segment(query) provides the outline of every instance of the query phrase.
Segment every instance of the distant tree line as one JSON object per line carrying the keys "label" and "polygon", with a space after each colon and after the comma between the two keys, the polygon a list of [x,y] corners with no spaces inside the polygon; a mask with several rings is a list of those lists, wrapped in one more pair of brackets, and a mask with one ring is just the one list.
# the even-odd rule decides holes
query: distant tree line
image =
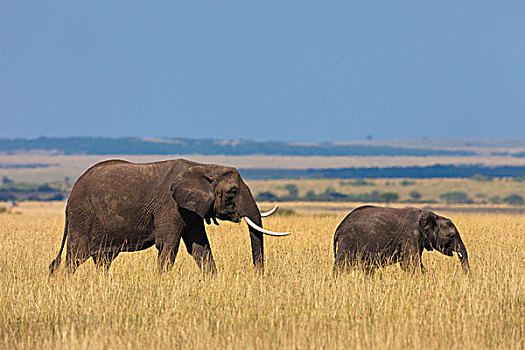
{"label": "distant tree line", "polygon": [[0,201],[22,201],[26,200],[37,201],[51,201],[64,200],[69,194],[69,189],[67,185],[63,184],[35,184],[17,183],[5,176],[1,179],[0,190]]}
{"label": "distant tree line", "polygon": [[261,201],[270,201],[274,202],[279,201],[321,201],[336,202],[341,201],[364,202],[375,202],[388,203],[397,202],[399,199],[399,194],[392,192],[380,192],[375,190],[369,193],[353,194],[346,194],[338,192],[333,188],[331,187],[326,188],[324,192],[318,194],[311,190],[306,192],[304,196],[299,196],[299,192],[297,186],[294,184],[288,184],[284,187],[288,192],[288,194],[282,196],[278,196],[270,191],[259,192],[256,196],[256,200]]}
{"label": "distant tree line", "polygon": [[355,178],[357,179],[370,178],[461,178],[478,177],[478,180],[489,179],[495,177],[515,177],[517,178],[525,176],[525,166],[506,166],[490,167],[479,165],[438,165],[420,167],[416,166],[408,167],[389,167],[381,168],[377,167],[365,168],[336,168],[314,169],[278,169],[258,168],[240,169],[241,174],[248,179],[283,179],[306,178],[337,178],[344,179]]}
{"label": "distant tree line", "polygon": [[[464,192],[460,191],[453,191],[451,192],[447,192],[441,195],[440,198],[449,204],[453,203],[460,204],[471,204],[475,201]],[[494,204],[499,204],[503,203],[513,205],[521,205],[525,204],[525,200],[522,195],[514,194],[509,195],[504,197],[497,196],[493,196],[488,199],[488,202]]]}
{"label": "distant tree line", "polygon": [[59,166],[59,164],[57,163],[24,163],[20,164],[12,163],[0,163],[0,169],[28,169],[45,168]]}
{"label": "distant tree line", "polygon": [[192,154],[215,155],[270,155],[317,156],[473,156],[476,152],[460,150],[448,150],[365,145],[346,145],[330,143],[310,144],[306,145],[286,142],[268,141],[252,141],[240,140],[230,141],[207,139],[152,139],[125,137],[121,138],[79,137],[56,138],[52,137],[42,137],[35,139],[0,139],[0,152],[12,153],[19,151],[44,150],[65,154],[95,154],[99,155],[116,154],[133,154],[137,155],[152,154]]}
{"label": "distant tree line", "polygon": [[[429,199],[423,200],[421,193],[415,190],[410,192],[410,198],[405,200],[401,201],[398,193],[394,192],[382,192],[375,190],[366,193],[354,194],[346,194],[338,192],[332,187],[326,188],[324,192],[320,193],[311,190],[300,196],[296,184],[288,184],[283,187],[289,192],[287,194],[279,196],[270,191],[259,192],[255,197],[257,201],[267,201],[271,202],[290,201],[310,201],[333,202],[361,202],[384,203],[393,203],[397,202],[410,203],[437,203],[437,201]],[[473,204],[474,200],[469,197],[467,193],[460,191],[453,191],[440,194],[440,199],[449,204]],[[499,204],[502,203],[513,205],[524,205],[525,203],[523,196],[516,194],[512,194],[505,197],[494,196],[488,199],[485,203]]]}
{"label": "distant tree line", "polygon": [[[297,184],[289,183],[282,188],[288,193],[279,196],[270,191],[258,192],[255,197],[259,201],[311,201],[334,202],[365,202],[388,203],[400,202],[411,203],[436,203],[435,200],[424,198],[418,190],[409,191],[410,198],[401,200],[398,193],[389,191],[384,192],[376,190],[357,194],[349,194],[338,192],[332,187],[327,187],[323,192],[317,193],[311,189],[300,196]],[[40,184],[17,183],[6,176],[2,176],[0,183],[0,201],[22,201],[26,200],[39,201],[50,201],[65,200],[69,195],[71,188],[70,178],[66,177],[63,182]],[[462,191],[452,191],[441,194],[439,198],[446,203],[458,203],[471,204],[475,201]],[[525,200],[521,195],[511,194],[504,197],[494,196],[487,199],[483,199],[482,203],[490,203],[497,204],[502,203],[514,205],[525,205]],[[339,181],[340,186],[374,186],[374,182],[361,179],[349,181]],[[492,178],[477,176],[473,178],[479,181],[492,181]],[[403,180],[399,183],[403,186],[413,185],[415,181]],[[525,177],[516,177],[514,181],[525,181]]]}
{"label": "distant tree line", "polygon": [[522,158],[525,157],[525,152],[519,152],[513,153],[506,151],[502,151],[504,152],[491,152],[491,155],[494,156],[509,156],[518,158]]}

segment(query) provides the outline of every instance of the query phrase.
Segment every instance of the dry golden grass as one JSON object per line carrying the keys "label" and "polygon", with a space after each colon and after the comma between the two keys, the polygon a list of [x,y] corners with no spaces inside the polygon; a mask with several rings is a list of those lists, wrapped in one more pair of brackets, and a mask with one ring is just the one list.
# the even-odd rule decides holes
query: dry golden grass
{"label": "dry golden grass", "polygon": [[256,273],[251,266],[247,228],[243,225],[228,223],[207,229],[219,270],[216,276],[203,276],[182,245],[174,269],[166,274],[158,275],[156,269],[156,252],[154,248],[142,252],[121,254],[108,273],[100,273],[89,260],[72,277],[61,273],[49,280],[47,268],[59,248],[63,227],[63,203],[45,204],[25,204],[13,210],[20,213],[0,214],[0,348],[189,348],[193,349],[216,348],[357,348],[447,348],[458,346],[465,349],[494,348],[524,349],[525,345],[525,215],[444,213],[456,222],[469,251],[472,276],[464,276],[457,260],[432,252],[423,254],[427,274],[406,274],[395,265],[370,276],[355,270],[334,280],[331,273],[333,261],[332,244],[333,232],[345,214],[309,214],[290,216],[274,216],[264,220],[268,228],[294,231],[293,237],[266,239],[266,269],[263,275]]}

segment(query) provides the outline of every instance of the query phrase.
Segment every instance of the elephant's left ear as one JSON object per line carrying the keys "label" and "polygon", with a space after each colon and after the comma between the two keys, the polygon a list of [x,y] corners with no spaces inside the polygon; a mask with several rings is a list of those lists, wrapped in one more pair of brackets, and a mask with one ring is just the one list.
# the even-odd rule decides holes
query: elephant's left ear
{"label": "elephant's left ear", "polygon": [[214,202],[215,197],[214,192],[214,181],[213,174],[209,174],[209,170],[204,166],[194,166],[178,174],[174,182],[171,187],[172,196],[179,207],[192,211],[199,215],[201,218],[205,218],[207,213],[209,212]]}
{"label": "elephant's left ear", "polygon": [[432,250],[432,247],[430,243],[433,240],[435,240],[435,231],[437,224],[437,215],[432,212],[427,210],[423,210],[419,217],[419,227],[421,232],[425,239],[425,248],[428,250]]}

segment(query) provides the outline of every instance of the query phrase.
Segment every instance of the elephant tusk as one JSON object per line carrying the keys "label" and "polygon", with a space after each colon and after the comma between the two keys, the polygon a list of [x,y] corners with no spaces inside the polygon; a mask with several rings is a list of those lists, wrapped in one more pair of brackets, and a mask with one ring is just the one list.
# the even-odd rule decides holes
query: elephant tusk
{"label": "elephant tusk", "polygon": [[277,204],[274,208],[269,211],[262,213],[260,213],[261,217],[267,217],[275,213],[279,207],[278,206]]}
{"label": "elephant tusk", "polygon": [[262,233],[273,236],[286,236],[291,234],[291,232],[275,232],[267,230],[255,224],[252,220],[247,217],[243,217],[246,222],[249,226]]}
{"label": "elephant tusk", "polygon": [[463,258],[463,254],[461,252],[457,252],[457,254],[460,259]]}

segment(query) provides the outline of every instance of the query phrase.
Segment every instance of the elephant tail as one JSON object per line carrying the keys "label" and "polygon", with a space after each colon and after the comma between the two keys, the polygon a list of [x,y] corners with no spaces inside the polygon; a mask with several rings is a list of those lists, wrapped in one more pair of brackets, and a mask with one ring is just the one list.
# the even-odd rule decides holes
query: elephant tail
{"label": "elephant tail", "polygon": [[60,264],[61,262],[61,257],[63,249],[64,248],[68,232],[68,217],[67,212],[66,210],[66,215],[64,232],[62,241],[60,249],[57,256],[52,262],[49,267],[50,272],[50,276],[53,275],[53,274]]}

